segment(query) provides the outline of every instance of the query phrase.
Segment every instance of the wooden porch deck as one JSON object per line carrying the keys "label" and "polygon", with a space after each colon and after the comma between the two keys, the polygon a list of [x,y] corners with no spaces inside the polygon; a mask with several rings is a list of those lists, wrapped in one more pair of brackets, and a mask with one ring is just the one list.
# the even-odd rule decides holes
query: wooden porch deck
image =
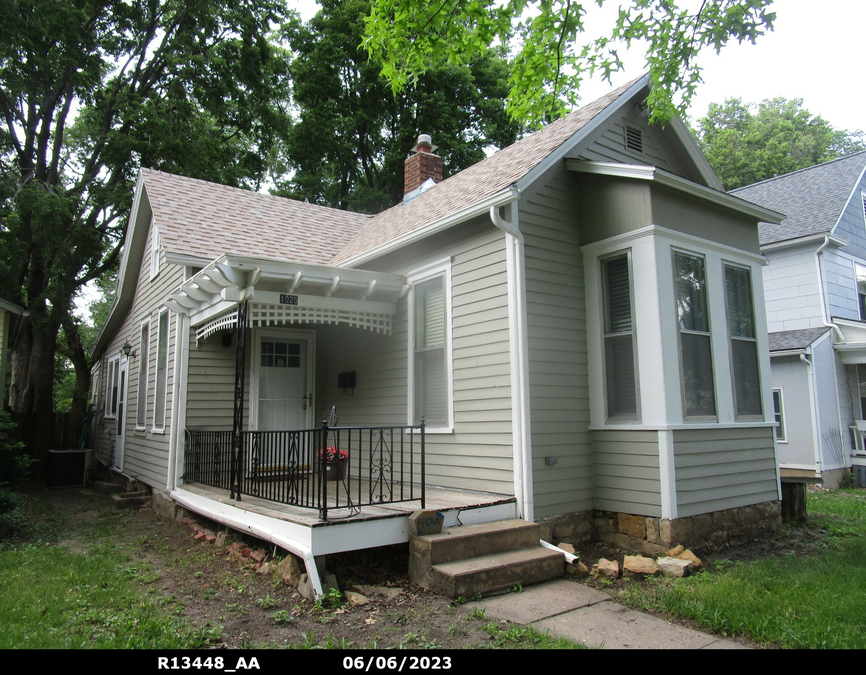
{"label": "wooden porch deck", "polygon": [[[241,502],[231,499],[228,491],[191,482],[178,487],[180,489],[226,505],[285,522],[312,528],[393,518],[401,518],[421,509],[421,500],[359,507],[328,507],[328,521],[321,520],[317,510],[278,503],[257,497],[243,495]],[[460,512],[515,504],[515,497],[501,494],[427,487],[425,509],[452,513],[452,517],[459,517]],[[340,482],[329,482],[329,504],[335,503],[337,490],[341,491],[339,504],[346,504],[345,488]],[[361,490],[368,488],[365,480]]]}

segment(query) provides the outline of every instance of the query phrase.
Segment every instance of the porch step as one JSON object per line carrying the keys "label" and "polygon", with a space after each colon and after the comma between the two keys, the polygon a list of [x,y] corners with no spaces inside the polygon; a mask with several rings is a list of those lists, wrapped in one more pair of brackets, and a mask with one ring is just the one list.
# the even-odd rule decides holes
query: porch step
{"label": "porch step", "polygon": [[528,585],[552,579],[563,575],[565,560],[562,554],[539,546],[540,526],[518,519],[444,529],[440,534],[410,537],[409,577],[413,582],[425,588],[452,597],[489,593],[507,589],[517,584]]}

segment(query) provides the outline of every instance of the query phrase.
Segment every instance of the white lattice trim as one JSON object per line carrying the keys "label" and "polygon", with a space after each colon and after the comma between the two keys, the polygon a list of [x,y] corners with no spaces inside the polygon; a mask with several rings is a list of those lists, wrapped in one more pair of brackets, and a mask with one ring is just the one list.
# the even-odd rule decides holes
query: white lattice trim
{"label": "white lattice trim", "polygon": [[302,323],[308,323],[347,324],[354,327],[372,330],[390,335],[392,327],[392,319],[391,315],[335,309],[327,309],[269,304],[251,304],[249,311],[249,321],[251,326],[260,327],[283,324]]}
{"label": "white lattice trim", "polygon": [[234,330],[237,322],[237,309],[225,313],[203,324],[196,329],[196,343],[200,340],[204,339],[217,332],[225,331],[229,329]]}

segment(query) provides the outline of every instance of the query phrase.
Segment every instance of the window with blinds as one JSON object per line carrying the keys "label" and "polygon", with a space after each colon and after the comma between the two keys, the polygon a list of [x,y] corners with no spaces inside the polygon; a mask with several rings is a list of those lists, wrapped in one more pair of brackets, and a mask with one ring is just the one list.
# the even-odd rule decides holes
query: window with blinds
{"label": "window with blinds", "polygon": [[414,285],[414,391],[414,423],[418,424],[423,416],[427,425],[443,427],[449,425],[449,412],[447,381],[446,342],[447,320],[446,309],[445,276],[440,276]]}
{"label": "window with blinds", "polygon": [[607,414],[608,418],[636,418],[638,414],[635,360],[635,340],[629,257],[628,254],[602,261],[602,283],[604,310],[604,334],[606,398]]}
{"label": "window with blinds", "polygon": [[674,265],[676,300],[680,347],[681,373],[685,416],[715,416],[716,412],[709,317],[704,257],[674,251]]}
{"label": "window with blinds", "polygon": [[750,269],[724,265],[726,304],[731,353],[735,406],[737,416],[758,416],[762,414],[761,394],[751,280]]}

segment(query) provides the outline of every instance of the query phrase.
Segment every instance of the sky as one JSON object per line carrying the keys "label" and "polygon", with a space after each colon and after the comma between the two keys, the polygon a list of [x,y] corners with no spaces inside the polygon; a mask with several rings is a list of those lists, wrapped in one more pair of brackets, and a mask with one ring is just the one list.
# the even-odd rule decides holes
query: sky
{"label": "sky", "polygon": [[[803,99],[805,108],[815,115],[819,115],[837,129],[866,130],[866,116],[862,112],[866,99],[861,66],[864,59],[863,28],[866,23],[866,1],[857,0],[777,0],[772,4],[777,16],[773,32],[759,38],[755,44],[729,45],[718,56],[710,49],[701,56],[704,84],[699,87],[688,115],[694,121],[704,116],[710,103],[722,103],[726,98],[737,97],[748,103],[757,103],[764,99],[778,97]],[[618,86],[639,76],[644,70],[643,54],[636,49],[627,54],[621,53],[627,69],[613,78],[613,86]],[[587,103],[611,90],[611,85],[599,80],[587,83],[581,98]],[[311,18],[319,8],[312,0],[290,0],[305,19]],[[615,12],[618,4],[614,2],[602,11]],[[593,0],[583,0],[586,6],[594,5]]]}

